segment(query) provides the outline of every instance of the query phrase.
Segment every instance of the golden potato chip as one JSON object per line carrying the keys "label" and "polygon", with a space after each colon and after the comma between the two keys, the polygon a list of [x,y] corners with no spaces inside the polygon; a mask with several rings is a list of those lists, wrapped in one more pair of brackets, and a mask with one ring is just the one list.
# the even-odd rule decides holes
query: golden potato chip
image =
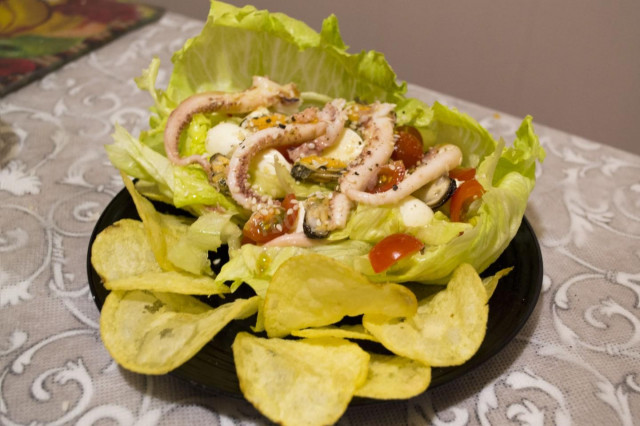
{"label": "golden potato chip", "polygon": [[417,361],[406,358],[393,355],[388,355],[374,354],[370,353],[370,359],[367,379],[363,385],[356,390],[355,396],[377,399],[407,399],[423,393],[429,386],[431,379],[431,368]]}
{"label": "golden potato chip", "polygon": [[487,293],[487,300],[489,300],[493,294],[497,286],[500,279],[505,276],[513,270],[513,266],[508,268],[505,268],[499,271],[494,275],[483,279],[483,284]]}
{"label": "golden potato chip", "polygon": [[140,221],[131,219],[122,219],[109,226],[97,235],[91,249],[91,264],[103,281],[111,281],[146,272],[160,272],[161,269],[154,256],[145,234],[144,224]]}
{"label": "golden potato chip", "polygon": [[446,288],[434,295],[420,301],[416,315],[406,319],[391,319],[378,315],[364,315],[363,326],[388,349],[394,353],[433,366],[449,366],[460,365],[473,356],[484,339],[488,317],[487,294],[480,278],[472,266],[463,263],[455,271]]}
{"label": "golden potato chip", "polygon": [[259,298],[241,299],[213,308],[191,296],[167,293],[134,290],[136,291],[112,291],[106,299],[101,312],[100,325],[101,336],[104,344],[116,362],[131,371],[146,374],[164,374],[176,368],[191,358],[227,324],[232,320],[245,318],[257,312]]}
{"label": "golden potato chip", "polygon": [[323,425],[332,424],[338,420],[346,409],[356,389],[362,385],[367,377],[369,355],[356,344],[340,339],[326,338],[299,340],[267,339],[254,336],[248,333],[240,332],[236,337],[232,346],[240,387],[245,397],[262,413],[274,422],[286,425]]}
{"label": "golden potato chip", "polygon": [[290,258],[281,265],[273,276],[266,293],[264,311],[264,321],[265,329],[270,337],[282,337],[294,330],[310,327],[324,326],[338,322],[345,316],[354,316],[367,313],[380,315],[386,317],[402,317],[411,316],[416,312],[417,302],[413,293],[403,286],[391,283],[371,283],[365,276],[335,260],[318,254],[307,254]]}
{"label": "golden potato chip", "polygon": [[167,271],[165,272],[148,272],[137,275],[110,281],[104,283],[105,288],[112,290],[150,290],[158,292],[168,292],[182,294],[205,295],[212,295],[230,293],[229,287],[222,283],[218,283],[211,277],[204,276],[175,271]]}
{"label": "golden potato chip", "polygon": [[377,339],[369,333],[364,328],[361,324],[355,324],[353,325],[330,326],[322,327],[301,329],[292,331],[291,335],[298,337],[312,338],[315,337],[332,337],[348,339],[365,340],[377,342]]}

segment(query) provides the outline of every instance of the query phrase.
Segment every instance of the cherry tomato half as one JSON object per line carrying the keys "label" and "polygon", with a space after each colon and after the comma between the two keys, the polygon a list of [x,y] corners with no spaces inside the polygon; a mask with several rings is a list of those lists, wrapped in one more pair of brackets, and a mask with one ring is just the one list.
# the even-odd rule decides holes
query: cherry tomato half
{"label": "cherry tomato half", "polygon": [[254,212],[245,224],[243,228],[243,237],[257,244],[263,244],[279,236],[284,234],[283,221],[286,213],[282,207],[271,207],[265,212],[258,210]]}
{"label": "cherry tomato half", "polygon": [[466,181],[458,187],[451,198],[450,205],[450,217],[451,221],[458,222],[462,221],[462,217],[471,203],[475,200],[482,197],[485,191],[481,184],[476,179],[472,179]]}
{"label": "cherry tomato half", "polygon": [[416,238],[407,234],[399,233],[387,236],[373,247],[369,253],[369,259],[375,273],[383,272],[392,266],[398,261],[419,251],[424,247],[424,243]]}
{"label": "cherry tomato half", "polygon": [[367,192],[376,193],[384,192],[392,189],[396,185],[404,179],[406,170],[402,161],[396,161],[381,167],[379,170],[376,184],[372,188],[367,188]]}
{"label": "cherry tomato half", "polygon": [[253,243],[262,244],[284,234],[294,231],[296,227],[299,208],[294,194],[288,194],[284,199],[281,206],[275,206],[255,211],[243,227],[243,236],[242,243]]}
{"label": "cherry tomato half", "polygon": [[419,132],[414,127],[399,127],[396,133],[396,138],[394,150],[391,158],[394,160],[398,160],[402,161],[407,169],[411,168],[417,164],[424,156],[422,138]]}
{"label": "cherry tomato half", "polygon": [[476,168],[465,168],[459,167],[449,171],[449,177],[461,181],[465,181],[470,180],[475,178],[476,172]]}
{"label": "cherry tomato half", "polygon": [[289,163],[293,163],[293,161],[290,156],[288,150],[291,148],[295,147],[297,145],[288,145],[286,146],[277,147],[275,148]]}

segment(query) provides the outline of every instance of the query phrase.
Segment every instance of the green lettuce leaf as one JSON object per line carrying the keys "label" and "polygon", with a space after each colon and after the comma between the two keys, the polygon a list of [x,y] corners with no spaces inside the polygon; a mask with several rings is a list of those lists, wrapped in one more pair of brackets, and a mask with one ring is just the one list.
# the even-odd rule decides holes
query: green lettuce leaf
{"label": "green lettuce leaf", "polygon": [[[324,21],[319,34],[305,24],[281,14],[257,10],[251,6],[239,8],[215,0],[201,34],[189,40],[172,58],[174,67],[166,90],[155,89],[159,63],[156,59],[137,81],[140,88],[149,91],[154,101],[149,131],[141,133],[139,141],[117,130],[116,142],[108,150],[114,165],[132,175],[157,184],[154,191],[163,195],[170,194],[176,206],[185,207],[218,205],[246,219],[246,214],[228,197],[217,192],[208,182],[204,172],[196,166],[172,167],[163,155],[162,136],[168,115],[184,98],[203,91],[240,91],[250,87],[253,75],[265,75],[282,84],[294,82],[309,100],[340,97],[348,100],[381,101],[396,103],[397,124],[415,126],[422,134],[425,147],[446,143],[458,144],[463,153],[463,166],[477,168],[477,178],[486,191],[469,223],[451,223],[446,215],[446,206],[435,214],[430,224],[423,228],[405,227],[396,208],[360,206],[355,209],[345,229],[331,235],[332,243],[307,249],[295,248],[264,248],[248,245],[233,251],[230,262],[223,268],[216,280],[248,283],[262,295],[275,268],[289,257],[308,251],[323,252],[354,267],[376,281],[443,283],[460,263],[470,263],[480,272],[495,260],[511,241],[521,222],[529,195],[535,184],[535,164],[544,160],[544,152],[534,132],[531,117],[525,118],[512,145],[505,149],[504,141],[497,141],[472,117],[438,103],[430,106],[416,99],[405,98],[406,84],[400,82],[382,54],[375,52],[348,53],[340,34],[335,16],[331,16]],[[426,242],[423,252],[402,260],[383,274],[373,274],[367,255],[373,243],[394,232],[408,232]],[[276,164],[275,174],[256,176],[254,183],[275,195],[294,192],[300,198],[317,191],[328,191],[324,186],[297,183],[282,165]],[[182,136],[181,150],[185,153],[203,153],[205,131],[215,123],[207,116],[193,122]]]}
{"label": "green lettuce leaf", "polygon": [[[153,157],[153,153],[164,153],[163,134],[168,115],[184,98],[203,91],[240,91],[250,87],[254,75],[267,75],[273,80],[284,84],[294,80],[302,92],[315,92],[334,97],[349,99],[398,101],[406,90],[406,83],[397,83],[395,74],[381,53],[370,51],[352,55],[348,53],[340,35],[336,17],[332,16],[325,20],[319,34],[305,24],[282,14],[272,14],[248,6],[241,8],[214,1],[207,21],[200,34],[186,42],[182,49],[175,53],[172,59],[174,67],[166,90],[155,88],[160,62],[156,57],[136,81],[140,88],[149,92],[154,102],[148,130],[141,133],[136,145],[150,148],[126,156],[118,155],[117,148],[107,148],[113,152],[112,161],[115,166],[138,178],[146,180],[160,178],[139,165],[135,167],[133,157],[140,157],[139,162],[152,161],[145,156]],[[189,168],[175,167],[175,177],[163,176],[164,181],[175,179],[176,185],[170,185],[175,205],[179,207],[210,205],[238,209],[231,200],[207,185],[206,176],[194,172]],[[214,122],[204,125],[203,120],[196,119],[182,135],[181,153],[202,153],[204,144],[202,136]],[[258,183],[277,195],[285,194],[286,185],[270,176]],[[298,195],[318,189],[298,186],[289,182]],[[167,184],[162,183],[163,194],[169,195]]]}
{"label": "green lettuce leaf", "polygon": [[204,171],[201,167],[194,165],[188,166],[174,166],[174,184],[173,203],[176,207],[181,208],[194,205],[203,205],[220,206],[229,212],[239,213],[240,211],[236,204],[229,198],[219,192],[210,184]]}
{"label": "green lettuce leaf", "polygon": [[[365,255],[370,250],[371,245],[364,242],[352,240],[348,240],[330,244],[314,246],[309,248],[291,247],[261,247],[250,244],[245,244],[238,250],[230,252],[230,260],[222,268],[215,281],[222,283],[231,281],[236,283],[245,282],[252,287],[259,296],[264,297],[271,278],[280,265],[293,256],[309,253],[316,253],[339,260],[353,267],[351,261]],[[237,286],[231,286],[233,290]]]}
{"label": "green lettuce leaf", "polygon": [[249,6],[239,8],[213,0],[207,21],[201,33],[188,41],[173,57],[174,69],[165,94],[172,100],[178,102],[195,93],[206,91],[239,91],[251,86],[252,76],[265,75],[282,84],[294,81],[301,92],[317,92],[335,98],[394,101],[406,92],[406,83],[397,83],[395,74],[381,53],[370,51],[350,55],[340,35],[336,16],[330,16],[323,23],[320,34],[303,23],[280,13],[272,13]]}
{"label": "green lettuce leaf", "polygon": [[333,241],[347,238],[372,243],[378,242],[387,236],[396,233],[408,231],[403,223],[398,209],[392,207],[363,205],[359,204],[351,214],[345,228],[335,231],[330,234],[329,240]]}
{"label": "green lettuce leaf", "polygon": [[173,166],[169,160],[163,155],[144,145],[137,139],[132,136],[120,125],[115,124],[115,132],[112,136],[114,143],[105,147],[108,156],[112,164],[121,171],[129,175],[145,181],[156,183],[157,192],[165,199],[173,200],[174,189]]}

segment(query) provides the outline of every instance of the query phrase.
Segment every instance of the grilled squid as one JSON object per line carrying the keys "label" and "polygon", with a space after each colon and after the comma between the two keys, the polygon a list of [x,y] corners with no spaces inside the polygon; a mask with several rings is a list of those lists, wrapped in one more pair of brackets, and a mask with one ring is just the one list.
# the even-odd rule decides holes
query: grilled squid
{"label": "grilled squid", "polygon": [[392,189],[384,192],[376,193],[370,193],[350,188],[347,190],[346,194],[351,200],[371,205],[382,205],[396,203],[408,196],[430,182],[440,177],[461,164],[462,158],[462,152],[457,146],[448,144],[435,147],[429,150],[426,154],[420,165],[409,175],[408,175]]}
{"label": "grilled squid", "polygon": [[295,232],[297,233],[284,234],[264,244],[264,247],[312,247],[323,243],[324,242],[309,238],[306,234],[299,232]]}
{"label": "grilled squid", "polygon": [[[256,192],[249,183],[249,168],[252,158],[259,152],[266,149],[299,144],[315,139],[324,134],[327,126],[324,121],[312,124],[292,124],[281,127],[268,128],[255,133],[246,138],[234,152],[229,162],[226,183],[230,193],[234,200],[243,207],[254,211],[261,205],[269,201],[267,197]],[[270,200],[272,204],[278,204],[277,200]]]}
{"label": "grilled squid", "polygon": [[394,104],[374,103],[370,110],[363,114],[360,120],[364,137],[365,145],[357,158],[349,164],[347,171],[340,179],[340,191],[352,199],[350,192],[362,192],[377,175],[381,166],[387,163],[393,152],[395,144],[393,133],[395,122]]}
{"label": "grilled squid", "polygon": [[260,107],[272,107],[283,110],[299,106],[299,93],[294,83],[280,85],[264,77],[255,76],[252,87],[244,91],[235,93],[211,92],[202,93],[191,96],[182,102],[169,116],[164,133],[164,145],[167,156],[173,164],[183,166],[196,163],[202,166],[210,177],[212,172],[211,165],[207,159],[199,155],[194,155],[182,158],[179,153],[179,140],[181,132],[189,123],[195,114],[205,112],[220,112],[232,114],[248,113]]}
{"label": "grilled squid", "polygon": [[[322,151],[331,146],[337,141],[344,127],[347,117],[344,107],[346,103],[344,99],[336,99],[331,102],[326,104],[324,108],[317,114],[317,119],[328,123],[326,133],[313,141],[306,142],[297,147],[288,150],[289,157],[294,161],[307,156],[320,154]],[[301,116],[300,118],[306,120],[312,119],[307,116]],[[316,109],[310,109],[311,112]]]}

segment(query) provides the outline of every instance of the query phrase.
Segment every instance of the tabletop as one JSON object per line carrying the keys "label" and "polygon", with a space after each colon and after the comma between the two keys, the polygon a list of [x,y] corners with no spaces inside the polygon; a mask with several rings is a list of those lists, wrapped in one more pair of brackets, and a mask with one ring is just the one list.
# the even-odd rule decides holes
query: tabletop
{"label": "tabletop", "polygon": [[[263,424],[267,421],[245,400],[204,392],[171,376],[143,376],[118,368],[100,341],[99,313],[91,297],[86,274],[86,259],[89,237],[102,210],[123,187],[119,176],[108,160],[103,146],[108,143],[116,121],[135,134],[146,128],[151,100],[132,81],[155,55],[162,60],[158,86],[168,83],[171,54],[202,29],[202,22],[167,12],[160,20],[129,33],[0,99],[0,423],[4,425],[33,424],[109,424],[132,425],[211,424]],[[531,318],[512,342],[481,367],[453,381],[407,401],[350,407],[338,424],[484,425],[493,424],[640,424],[640,157],[535,123],[535,129],[547,153],[525,213],[540,242],[544,265],[543,291]],[[437,101],[471,114],[495,136],[511,141],[521,119],[417,86],[409,85],[409,95],[430,103]]]}

